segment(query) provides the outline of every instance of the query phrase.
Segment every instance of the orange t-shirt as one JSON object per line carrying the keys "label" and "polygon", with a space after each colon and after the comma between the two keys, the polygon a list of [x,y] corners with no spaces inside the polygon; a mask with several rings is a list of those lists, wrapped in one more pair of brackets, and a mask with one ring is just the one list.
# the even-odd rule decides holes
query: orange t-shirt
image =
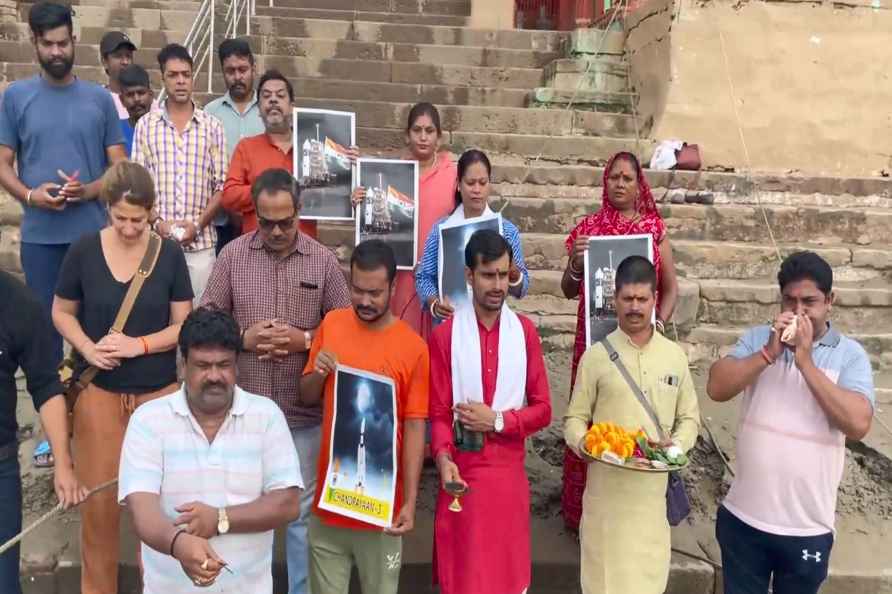
{"label": "orange t-shirt", "polygon": [[[304,375],[314,372],[316,357],[321,349],[336,355],[338,364],[363,370],[393,379],[396,390],[396,416],[395,423],[397,435],[396,462],[396,484],[395,503],[391,520],[395,520],[403,504],[402,449],[403,421],[407,419],[426,419],[428,415],[429,397],[429,355],[427,345],[406,323],[398,320],[383,330],[372,330],[359,319],[351,307],[330,311],[319,326],[315,335]],[[322,398],[323,414],[321,443],[317,474],[317,491],[314,502],[314,511],[325,524],[355,529],[380,530],[377,526],[320,509],[319,504],[329,467],[334,414],[334,374],[326,379]]]}

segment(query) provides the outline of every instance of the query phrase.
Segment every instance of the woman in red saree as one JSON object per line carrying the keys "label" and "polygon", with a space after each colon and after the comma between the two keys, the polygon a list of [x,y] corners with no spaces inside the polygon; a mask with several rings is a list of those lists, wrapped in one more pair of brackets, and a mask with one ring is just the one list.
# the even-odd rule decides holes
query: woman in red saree
{"label": "woman in red saree", "polygon": [[[579,298],[576,333],[571,372],[571,392],[574,385],[578,363],[586,348],[585,301],[583,275],[583,260],[590,236],[648,234],[652,236],[654,248],[654,263],[657,274],[657,327],[662,328],[663,323],[671,317],[677,300],[678,288],[675,268],[665,223],[660,215],[646,178],[637,158],[632,153],[622,152],[613,156],[605,168],[601,209],[583,218],[567,237],[568,262],[561,281],[562,292],[569,299]],[[562,507],[565,524],[570,528],[578,531],[582,508],[582,498],[586,482],[586,463],[567,448],[564,459]]]}

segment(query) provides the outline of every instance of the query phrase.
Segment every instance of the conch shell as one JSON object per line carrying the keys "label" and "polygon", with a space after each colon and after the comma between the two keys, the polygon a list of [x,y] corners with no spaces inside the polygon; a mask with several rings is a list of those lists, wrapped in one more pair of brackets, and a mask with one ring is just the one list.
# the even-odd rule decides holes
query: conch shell
{"label": "conch shell", "polygon": [[793,347],[795,343],[795,339],[798,329],[798,321],[799,317],[797,315],[788,326],[784,330],[781,336],[781,341]]}

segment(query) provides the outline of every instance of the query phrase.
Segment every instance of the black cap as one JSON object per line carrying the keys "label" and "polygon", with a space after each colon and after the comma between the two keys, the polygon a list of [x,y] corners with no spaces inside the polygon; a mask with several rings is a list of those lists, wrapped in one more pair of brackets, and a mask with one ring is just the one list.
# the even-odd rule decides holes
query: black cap
{"label": "black cap", "polygon": [[118,31],[112,31],[105,34],[102,38],[100,44],[100,54],[103,58],[123,46],[127,47],[132,51],[136,51],[137,48],[125,33]]}

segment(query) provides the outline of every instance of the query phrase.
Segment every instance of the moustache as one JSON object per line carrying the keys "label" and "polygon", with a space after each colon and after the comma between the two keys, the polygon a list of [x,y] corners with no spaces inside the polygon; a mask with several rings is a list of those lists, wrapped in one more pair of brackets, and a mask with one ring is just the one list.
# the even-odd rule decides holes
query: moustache
{"label": "moustache", "polygon": [[362,312],[372,314],[377,313],[377,310],[373,308],[363,306],[359,306],[356,308],[358,312]]}
{"label": "moustache", "polygon": [[209,382],[202,385],[202,391],[207,392],[213,390],[224,390],[227,388],[226,384],[219,382]]}

